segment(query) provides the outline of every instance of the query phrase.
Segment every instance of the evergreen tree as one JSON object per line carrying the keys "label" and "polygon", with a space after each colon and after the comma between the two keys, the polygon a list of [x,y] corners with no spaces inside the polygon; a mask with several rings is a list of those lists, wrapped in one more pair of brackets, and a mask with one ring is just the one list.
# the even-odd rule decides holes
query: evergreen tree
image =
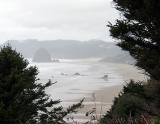
{"label": "evergreen tree", "polygon": [[122,16],[124,16],[120,19],[116,20],[116,24],[115,25],[109,24],[111,35],[112,37],[117,39],[121,41],[117,44],[125,50],[129,51],[132,56],[137,60],[137,66],[143,69],[148,73],[151,78],[156,80],[160,80],[160,28],[160,13],[159,15],[160,9],[160,0],[113,0],[115,4],[116,9],[120,11]]}
{"label": "evergreen tree", "polygon": [[[146,82],[136,82],[132,81],[124,87],[122,91],[119,96],[115,98],[114,102],[111,108],[101,120],[101,124],[106,124],[108,119],[113,119],[114,117],[123,118],[123,117],[127,118],[139,116],[147,114],[148,115],[154,117],[156,116],[160,118],[160,101],[159,97],[160,91],[160,13],[159,15],[160,9],[160,0],[113,0],[116,9],[121,12],[121,18],[116,20],[116,23],[114,24],[109,23],[110,30],[111,36],[119,41],[118,44],[122,49],[128,51],[137,61],[136,65],[141,68],[150,76],[150,80]],[[121,124],[127,124],[126,123],[119,123]]]}
{"label": "evergreen tree", "polygon": [[69,113],[75,112],[75,110],[81,106],[83,100],[79,103],[72,106],[67,109],[65,109],[61,106],[57,106],[60,102],[60,100],[52,101],[54,100],[50,99],[50,96],[45,93],[45,89],[53,84],[51,83],[50,79],[46,84],[36,83],[39,79],[37,78],[38,72],[38,71],[37,67],[28,65],[28,61],[24,59],[22,55],[11,48],[12,47],[8,45],[3,47],[2,47],[0,51],[0,123],[3,124],[26,124],[30,123],[33,124],[38,123],[43,124],[47,123],[54,124],[58,124],[65,123],[65,121],[63,120],[65,116]]}

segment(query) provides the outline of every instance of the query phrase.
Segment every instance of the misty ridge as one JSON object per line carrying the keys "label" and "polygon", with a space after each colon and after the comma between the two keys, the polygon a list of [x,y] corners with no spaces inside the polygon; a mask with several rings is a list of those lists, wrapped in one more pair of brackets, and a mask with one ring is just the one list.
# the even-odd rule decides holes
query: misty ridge
{"label": "misty ridge", "polygon": [[22,55],[26,58],[33,58],[36,52],[40,49],[45,49],[49,53],[52,58],[61,59],[76,59],[95,58],[100,58],[101,60],[100,59],[101,62],[126,63],[132,64],[134,63],[134,59],[127,53],[129,52],[122,51],[115,43],[111,42],[107,42],[100,40],[81,41],[77,40],[49,40],[39,41],[35,39],[28,39],[30,40],[16,41],[18,40],[7,41],[2,45],[7,44],[9,43],[13,48],[22,53]]}

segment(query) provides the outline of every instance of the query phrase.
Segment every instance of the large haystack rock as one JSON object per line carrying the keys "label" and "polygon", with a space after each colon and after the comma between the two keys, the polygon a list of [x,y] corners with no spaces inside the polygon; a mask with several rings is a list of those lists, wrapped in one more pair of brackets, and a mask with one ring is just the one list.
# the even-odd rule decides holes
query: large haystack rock
{"label": "large haystack rock", "polygon": [[50,55],[46,49],[42,48],[38,49],[35,53],[33,58],[33,62],[52,62],[51,56]]}

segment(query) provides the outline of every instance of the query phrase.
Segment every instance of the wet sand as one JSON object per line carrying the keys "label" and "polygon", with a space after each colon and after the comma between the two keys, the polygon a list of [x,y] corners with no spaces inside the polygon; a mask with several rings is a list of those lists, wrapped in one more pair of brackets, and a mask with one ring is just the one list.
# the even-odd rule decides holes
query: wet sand
{"label": "wet sand", "polygon": [[[73,115],[75,119],[81,122],[85,122],[88,120],[90,120],[91,116],[85,117],[85,114],[90,111],[93,111],[94,109],[94,113],[93,115],[97,118],[99,118],[103,116],[110,108],[112,104],[114,99],[120,92],[125,84],[131,79],[135,80],[136,81],[140,81],[147,80],[147,76],[145,76],[143,71],[142,70],[138,70],[135,66],[126,64],[118,64],[106,63],[108,64],[115,67],[115,71],[120,74],[123,78],[123,82],[121,85],[115,86],[105,87],[102,89],[86,95],[89,97],[85,98],[84,104],[83,102],[84,106],[84,107],[80,109],[76,115]],[[70,103],[75,103],[79,101],[80,100],[75,100],[73,101],[66,101]]]}

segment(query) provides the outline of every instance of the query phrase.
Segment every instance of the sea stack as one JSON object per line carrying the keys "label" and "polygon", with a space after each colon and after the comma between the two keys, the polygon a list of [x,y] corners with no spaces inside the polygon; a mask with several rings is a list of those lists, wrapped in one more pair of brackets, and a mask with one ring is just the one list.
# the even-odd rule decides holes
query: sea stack
{"label": "sea stack", "polygon": [[43,48],[39,48],[41,49],[38,49],[35,53],[33,57],[33,62],[52,62],[51,56],[47,50]]}

